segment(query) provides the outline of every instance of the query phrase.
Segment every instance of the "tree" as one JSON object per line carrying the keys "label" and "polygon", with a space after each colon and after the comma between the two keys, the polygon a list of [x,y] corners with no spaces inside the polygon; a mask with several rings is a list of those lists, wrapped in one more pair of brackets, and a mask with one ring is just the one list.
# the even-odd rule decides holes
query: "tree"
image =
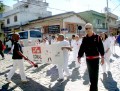
{"label": "tree", "polygon": [[4,11],[5,7],[5,6],[1,0],[0,2],[0,13]]}

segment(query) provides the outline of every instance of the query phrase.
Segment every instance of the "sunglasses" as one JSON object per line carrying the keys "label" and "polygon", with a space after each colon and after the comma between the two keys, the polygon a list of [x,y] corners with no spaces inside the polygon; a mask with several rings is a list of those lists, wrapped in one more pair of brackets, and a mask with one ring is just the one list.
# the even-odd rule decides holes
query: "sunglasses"
{"label": "sunglasses", "polygon": [[87,30],[92,29],[90,28],[84,28]]}

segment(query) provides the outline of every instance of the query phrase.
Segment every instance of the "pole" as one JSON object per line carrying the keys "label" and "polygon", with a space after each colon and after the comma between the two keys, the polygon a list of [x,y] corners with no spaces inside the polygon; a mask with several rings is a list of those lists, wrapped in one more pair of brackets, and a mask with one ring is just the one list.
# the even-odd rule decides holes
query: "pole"
{"label": "pole", "polygon": [[106,25],[108,32],[107,30],[108,36],[110,34],[109,31],[110,33],[109,28],[109,17],[108,4],[108,0],[107,1],[107,12],[106,17],[106,21],[107,25],[106,23],[107,27]]}

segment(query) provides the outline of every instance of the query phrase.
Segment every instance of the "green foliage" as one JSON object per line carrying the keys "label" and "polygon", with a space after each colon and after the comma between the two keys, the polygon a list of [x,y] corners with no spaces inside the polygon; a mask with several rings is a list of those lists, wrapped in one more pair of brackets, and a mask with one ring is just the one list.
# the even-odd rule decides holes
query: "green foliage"
{"label": "green foliage", "polygon": [[0,13],[4,11],[5,7],[4,9],[5,6],[1,0],[0,3]]}

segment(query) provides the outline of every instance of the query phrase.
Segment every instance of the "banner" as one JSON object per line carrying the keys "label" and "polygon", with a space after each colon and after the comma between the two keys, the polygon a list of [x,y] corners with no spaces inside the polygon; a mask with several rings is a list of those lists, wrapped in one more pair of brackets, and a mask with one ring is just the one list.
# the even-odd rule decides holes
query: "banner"
{"label": "banner", "polygon": [[27,57],[32,61],[39,63],[47,63],[54,64],[58,64],[62,65],[64,60],[63,57],[63,51],[61,50],[61,46],[58,44],[46,45],[42,45],[42,44],[39,46],[33,46],[23,47],[23,54]]}

